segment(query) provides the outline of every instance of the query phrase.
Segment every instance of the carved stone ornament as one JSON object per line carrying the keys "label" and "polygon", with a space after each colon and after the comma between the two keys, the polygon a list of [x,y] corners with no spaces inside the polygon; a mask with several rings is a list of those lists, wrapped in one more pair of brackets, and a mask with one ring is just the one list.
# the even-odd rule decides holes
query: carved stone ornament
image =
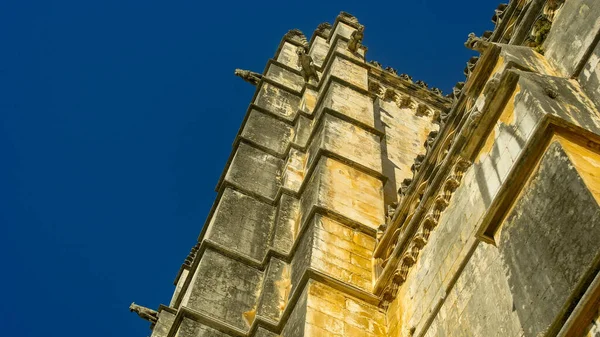
{"label": "carved stone ornament", "polygon": [[412,77],[406,74],[400,74],[399,77],[403,80],[407,81],[411,83],[413,82]]}
{"label": "carved stone ornament", "polygon": [[354,16],[346,12],[343,11],[342,10],[338,16],[338,18],[339,20],[344,22],[354,27],[354,28],[358,28],[360,24],[357,18]]}
{"label": "carved stone ornament", "polygon": [[432,87],[431,89],[430,87],[430,91],[439,96],[442,96],[443,94],[442,90],[436,87]]}
{"label": "carved stone ornament", "polygon": [[495,10],[492,19],[492,21],[496,26],[500,24],[501,23],[505,13],[508,4],[501,3]]}
{"label": "carved stone ornament", "polygon": [[430,151],[436,138],[438,134],[438,131],[431,131],[428,135],[428,137],[425,142],[424,145],[428,154],[429,150]]}
{"label": "carved stone ornament", "polygon": [[452,91],[453,99],[456,100],[458,99],[463,88],[465,84],[465,82],[459,82],[453,87]]}
{"label": "carved stone ornament", "polygon": [[307,54],[306,49],[303,47],[299,46],[296,51],[298,58],[298,65],[301,69],[301,73],[304,79],[308,84],[311,78],[318,82],[319,78],[316,70],[314,66],[313,61],[311,56]]}
{"label": "carved stone ornament", "polygon": [[373,66],[380,69],[383,69],[382,65],[379,62],[375,61],[369,61],[368,63]]}
{"label": "carved stone ornament", "polygon": [[256,73],[248,70],[236,69],[235,69],[234,73],[235,75],[240,77],[241,78],[245,81],[253,85],[257,85],[262,78],[262,74]]}
{"label": "carved stone ornament", "polygon": [[197,243],[197,244],[193,246],[188,255],[184,261],[183,265],[190,268],[196,256],[198,250],[200,246],[200,243]]}
{"label": "carved stone ornament", "polygon": [[398,194],[402,196],[405,196],[407,191],[410,186],[412,182],[412,179],[407,178],[403,180],[398,191]]}
{"label": "carved stone ornament", "polygon": [[326,22],[325,22],[318,25],[316,31],[317,33],[322,35],[326,37],[326,39],[330,35],[332,27],[330,23]]}
{"label": "carved stone ornament", "polygon": [[474,56],[470,58],[464,70],[464,73],[467,78],[470,77],[470,76],[474,69],[476,65],[479,58],[478,56]]}
{"label": "carved stone ornament", "polygon": [[152,323],[152,324],[156,324],[156,323],[158,319],[158,312],[154,310],[141,306],[137,305],[133,301],[129,308],[131,312],[135,312],[139,317]]}
{"label": "carved stone ornament", "polygon": [[425,81],[419,80],[415,82],[416,85],[422,88],[426,88],[428,87],[427,83],[423,82]]}
{"label": "carved stone ornament", "polygon": [[481,38],[476,36],[475,33],[470,33],[467,40],[464,44],[466,48],[482,53],[489,48],[490,44],[490,43],[485,40]]}
{"label": "carved stone ornament", "polygon": [[385,72],[386,71],[395,75],[397,75],[397,70],[393,68],[388,66],[388,67],[385,68]]}
{"label": "carved stone ornament", "polygon": [[348,48],[352,53],[356,53],[358,49],[362,46],[362,41],[364,37],[364,27],[363,25],[359,25],[359,26],[356,30],[352,32],[350,39],[348,43]]}
{"label": "carved stone ornament", "polygon": [[382,96],[384,92],[384,89],[379,82],[371,80],[369,80],[368,87],[370,93],[375,95],[378,96]]}
{"label": "carved stone ornament", "polygon": [[547,37],[549,33],[552,26],[552,22],[547,15],[542,14],[538,17],[533,25],[528,41],[529,41],[528,45],[538,52],[544,55],[543,44]]}
{"label": "carved stone ornament", "polygon": [[306,37],[303,33],[303,32],[298,29],[292,29],[287,32],[284,37],[291,40],[299,43],[306,49],[308,49],[308,42]]}

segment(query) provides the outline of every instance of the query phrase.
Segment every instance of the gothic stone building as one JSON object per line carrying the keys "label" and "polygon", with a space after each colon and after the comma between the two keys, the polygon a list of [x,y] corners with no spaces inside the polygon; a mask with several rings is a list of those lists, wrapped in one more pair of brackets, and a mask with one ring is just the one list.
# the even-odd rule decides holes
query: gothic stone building
{"label": "gothic stone building", "polygon": [[469,36],[465,46],[479,53],[468,61],[464,79],[448,96],[389,67],[365,59],[366,48],[362,45],[363,27],[355,17],[342,11],[333,24],[320,24],[309,40],[298,29],[287,32],[262,74],[237,69],[235,73],[257,87],[217,189],[217,198],[194,248],[178,272],[171,302],[156,311],[133,305],[131,309],[152,322],[152,337],[300,336],[600,336],[600,205],[600,0],[515,0],[499,6],[492,15],[496,30]]}

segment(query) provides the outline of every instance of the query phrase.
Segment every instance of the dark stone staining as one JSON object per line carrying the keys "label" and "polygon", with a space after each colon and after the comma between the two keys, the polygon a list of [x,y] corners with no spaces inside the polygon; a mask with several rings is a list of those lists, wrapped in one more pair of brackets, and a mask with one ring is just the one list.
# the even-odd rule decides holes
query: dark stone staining
{"label": "dark stone staining", "polygon": [[262,273],[258,270],[224,256],[208,248],[203,255],[197,272],[199,276],[193,284],[189,300],[186,306],[213,318],[230,324],[242,330],[247,331],[249,327],[243,315],[245,312],[252,311],[257,301],[257,294],[262,283]]}
{"label": "dark stone staining", "polygon": [[544,44],[545,56],[558,65],[565,71],[567,76],[574,75],[581,60],[585,54],[598,31],[597,23],[600,17],[600,1],[596,0],[571,0],[565,2],[559,13],[554,19],[551,30]]}
{"label": "dark stone staining", "polygon": [[275,207],[269,205],[259,201],[251,197],[230,189],[225,189],[218,206],[217,210],[212,219],[208,233],[208,239],[248,257],[261,261],[265,258],[268,248],[268,241],[274,225],[275,219]]}
{"label": "dark stone staining", "polygon": [[275,232],[273,237],[272,244],[273,249],[283,255],[287,255],[290,253],[293,243],[299,215],[299,200],[286,194],[282,194],[278,207]]}
{"label": "dark stone staining", "polygon": [[271,200],[275,198],[280,185],[280,174],[283,164],[283,160],[273,156],[244,143],[240,143],[225,178],[226,181],[241,188],[249,193],[256,194]]}
{"label": "dark stone staining", "polygon": [[292,121],[294,120],[296,113],[300,104],[300,97],[293,94],[285,90],[268,83],[263,83],[254,103],[258,106],[282,117],[287,120]]}
{"label": "dark stone staining", "polygon": [[282,121],[272,117],[267,114],[254,110],[252,110],[249,115],[241,135],[244,138],[270,150],[282,156],[287,150],[292,132],[292,127],[288,124]]}
{"label": "dark stone staining", "polygon": [[285,281],[287,270],[286,263],[275,258],[272,258],[269,265],[262,290],[262,295],[258,309],[257,315],[263,316],[276,322],[278,322],[282,313],[282,303],[279,296],[281,290],[280,287],[285,287]]}
{"label": "dark stone staining", "polygon": [[302,337],[305,335],[306,315],[307,299],[308,295],[307,294],[308,284],[307,284],[295,305],[281,333],[281,337]]}
{"label": "dark stone staining", "polygon": [[538,170],[507,218],[500,236],[499,247],[518,316],[524,327],[526,336],[536,336],[543,332],[556,333],[568,315],[567,311],[577,300],[589,280],[598,270],[600,254],[598,247],[600,240],[600,208],[558,142],[554,142],[550,147],[542,159]]}

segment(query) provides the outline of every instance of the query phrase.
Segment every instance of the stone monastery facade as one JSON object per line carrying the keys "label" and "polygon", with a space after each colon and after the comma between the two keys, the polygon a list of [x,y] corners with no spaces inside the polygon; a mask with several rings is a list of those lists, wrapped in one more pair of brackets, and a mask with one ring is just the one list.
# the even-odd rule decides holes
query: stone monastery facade
{"label": "stone monastery facade", "polygon": [[171,303],[154,310],[132,304],[131,310],[152,323],[152,337],[401,336],[600,336],[600,43],[600,0],[514,0],[497,8],[493,14],[495,30],[469,36],[465,46],[480,53],[467,62],[465,77],[448,96],[396,70],[365,59],[364,28],[355,17],[342,11],[333,24],[322,23],[308,39],[300,30],[288,31],[262,74],[237,69],[235,74],[257,87],[217,188],[218,195],[200,236],[178,273]]}

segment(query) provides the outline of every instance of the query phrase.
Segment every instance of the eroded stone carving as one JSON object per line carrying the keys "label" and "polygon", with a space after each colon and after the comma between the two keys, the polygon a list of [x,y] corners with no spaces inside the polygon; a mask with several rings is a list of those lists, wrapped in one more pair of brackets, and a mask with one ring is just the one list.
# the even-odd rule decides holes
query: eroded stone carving
{"label": "eroded stone carving", "polygon": [[393,68],[388,66],[388,67],[385,68],[385,72],[386,71],[395,75],[397,75],[397,70]]}
{"label": "eroded stone carving", "polygon": [[406,193],[412,182],[412,179],[406,178],[402,181],[402,182],[398,191],[399,195],[403,197],[404,195],[405,197]]}
{"label": "eroded stone carving", "polygon": [[470,77],[470,76],[474,69],[476,65],[479,58],[478,56],[474,56],[470,58],[464,70],[464,74],[467,78]]}
{"label": "eroded stone carving", "polygon": [[362,46],[362,41],[364,37],[364,27],[363,25],[359,25],[359,26],[356,30],[352,32],[350,39],[348,43],[348,50],[349,50],[354,53]]}
{"label": "eroded stone carving", "polygon": [[528,39],[528,45],[538,52],[544,54],[543,44],[545,41],[549,33],[552,26],[552,22],[548,16],[543,14],[538,17],[533,25],[531,33]]}
{"label": "eroded stone carving", "polygon": [[407,81],[411,83],[413,82],[412,79],[412,77],[406,74],[400,74],[399,77],[403,80]]}
{"label": "eroded stone carving", "polygon": [[505,13],[506,9],[508,6],[508,4],[501,3],[495,10],[492,19],[492,21],[496,26],[500,24],[501,23]]}
{"label": "eroded stone carving", "polygon": [[326,22],[322,23],[317,26],[316,33],[322,35],[326,38],[330,35],[332,27],[330,23]]}
{"label": "eroded stone carving", "polygon": [[247,70],[237,69],[235,69],[234,74],[239,77],[243,79],[245,81],[253,85],[257,85],[262,78],[262,74],[261,74]]}
{"label": "eroded stone carving", "polygon": [[423,82],[425,81],[419,80],[415,82],[416,85],[422,88],[426,88],[428,87],[427,83]]}
{"label": "eroded stone carving", "polygon": [[369,61],[368,63],[375,67],[380,68],[378,69],[383,69],[382,65],[379,62],[375,61]]}
{"label": "eroded stone carving", "polygon": [[464,44],[466,48],[482,53],[489,48],[490,45],[491,44],[482,38],[476,36],[475,33],[470,33],[467,40]]}
{"label": "eroded stone carving", "polygon": [[357,18],[354,16],[346,12],[343,11],[342,10],[338,16],[338,19],[354,27],[354,28],[358,28],[360,24]]}
{"label": "eroded stone carving", "polygon": [[428,136],[424,144],[427,153],[429,153],[438,134],[438,131],[431,131],[428,135]]}
{"label": "eroded stone carving", "polygon": [[300,43],[306,50],[308,47],[308,42],[305,35],[304,36],[303,32],[298,29],[292,29],[287,32],[284,37],[293,41]]}
{"label": "eroded stone carving", "polygon": [[307,54],[306,48],[299,46],[296,51],[298,58],[298,65],[301,69],[301,73],[304,79],[308,84],[311,78],[318,82],[319,78],[311,56]]}
{"label": "eroded stone carving", "polygon": [[158,312],[154,310],[141,306],[137,305],[133,301],[129,308],[131,312],[135,312],[139,317],[152,323],[152,324],[156,324],[156,323],[158,319]]}
{"label": "eroded stone carving", "polygon": [[430,91],[439,96],[442,96],[443,94],[442,90],[436,87],[432,87],[431,86]]}

